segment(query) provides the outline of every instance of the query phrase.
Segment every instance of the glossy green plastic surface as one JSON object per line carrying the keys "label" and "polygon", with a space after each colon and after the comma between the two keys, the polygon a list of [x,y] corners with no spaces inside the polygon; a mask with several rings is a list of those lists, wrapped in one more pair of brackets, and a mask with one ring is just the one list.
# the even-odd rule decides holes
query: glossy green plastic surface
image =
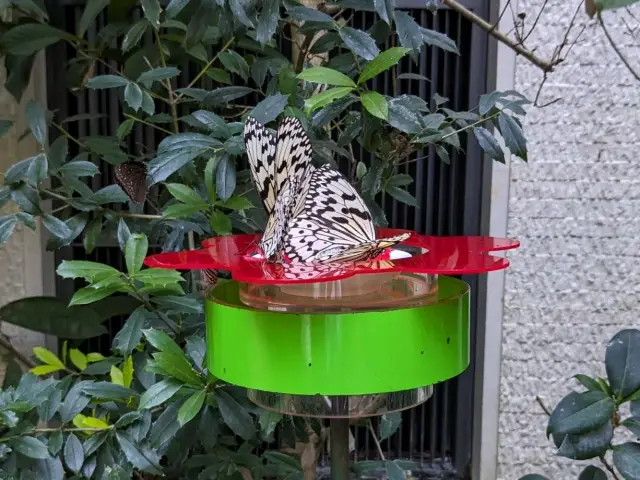
{"label": "glossy green plastic surface", "polygon": [[469,287],[465,282],[449,277],[439,277],[438,302],[423,306],[386,311],[331,314],[323,313],[314,314],[282,313],[255,310],[240,303],[237,281],[226,282],[213,290],[206,303],[207,341],[207,363],[210,373],[227,382],[248,388],[271,392],[301,395],[359,395],[400,391],[430,385],[449,379],[462,373],[469,364]]}

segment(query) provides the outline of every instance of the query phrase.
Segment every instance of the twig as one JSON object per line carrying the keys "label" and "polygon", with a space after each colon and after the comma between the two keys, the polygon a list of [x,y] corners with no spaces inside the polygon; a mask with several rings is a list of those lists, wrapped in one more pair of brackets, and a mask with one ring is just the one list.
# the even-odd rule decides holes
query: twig
{"label": "twig", "polygon": [[496,21],[493,25],[489,33],[497,28],[498,28],[499,24],[507,10],[510,6],[511,2],[511,0],[507,0],[505,5]]}
{"label": "twig", "polygon": [[0,334],[0,346],[4,349],[8,351],[16,358],[25,366],[29,368],[33,368],[38,365],[28,357],[15,348],[11,343],[5,336]]}
{"label": "twig", "polygon": [[601,25],[607,39],[614,50],[620,59],[627,68],[632,75],[636,78],[636,80],[640,81],[640,75],[635,71],[612,38],[604,22],[600,11],[597,14],[598,21]]}
{"label": "twig", "polygon": [[379,440],[378,439],[377,434],[374,427],[371,419],[368,419],[367,422],[368,428],[370,431],[377,449],[382,461],[383,461],[387,460],[384,454]]}
{"label": "twig", "polygon": [[522,38],[521,43],[524,43],[534,31],[545,9],[548,2],[548,0],[544,0],[544,2],[540,9],[532,26],[528,33]]}
{"label": "twig", "polygon": [[552,61],[546,61],[539,58],[532,52],[506,36],[501,32],[495,29],[493,25],[489,23],[466,8],[455,0],[442,0],[442,3],[460,14],[468,20],[477,25],[498,40],[506,45],[520,55],[521,55],[545,72],[550,72],[561,60],[557,59]]}
{"label": "twig", "polygon": [[[188,84],[186,88],[192,88],[200,79],[219,57],[219,55],[228,49],[235,39],[235,37],[232,37],[213,58],[209,61],[192,81]],[[179,94],[174,101],[179,102],[183,98],[184,94]]]}
{"label": "twig", "polygon": [[174,135],[172,134],[174,133],[164,128],[147,121],[144,120],[129,114],[125,113],[124,115],[126,119],[127,118],[143,124],[161,131],[170,135]]}
{"label": "twig", "polygon": [[[615,480],[620,480],[614,468],[609,464],[603,454],[599,458],[604,467],[610,472]],[[548,407],[544,404],[543,400],[538,396],[536,396],[536,400],[546,415],[550,417],[551,416],[551,412]]]}

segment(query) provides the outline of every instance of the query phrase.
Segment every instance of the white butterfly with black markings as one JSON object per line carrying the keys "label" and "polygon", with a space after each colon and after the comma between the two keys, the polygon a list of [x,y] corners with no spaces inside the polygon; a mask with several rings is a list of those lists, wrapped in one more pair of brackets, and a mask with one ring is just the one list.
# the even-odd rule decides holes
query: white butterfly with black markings
{"label": "white butterfly with black markings", "polygon": [[409,233],[388,238],[376,239],[372,217],[363,200],[349,182],[338,172],[325,165],[316,169],[311,163],[312,150],[310,142],[299,120],[294,117],[287,117],[281,123],[275,137],[251,116],[245,124],[244,137],[253,180],[268,215],[268,222],[259,245],[265,257],[270,260],[282,260],[284,254],[291,263],[333,263],[363,261],[375,258],[385,249],[409,238]]}

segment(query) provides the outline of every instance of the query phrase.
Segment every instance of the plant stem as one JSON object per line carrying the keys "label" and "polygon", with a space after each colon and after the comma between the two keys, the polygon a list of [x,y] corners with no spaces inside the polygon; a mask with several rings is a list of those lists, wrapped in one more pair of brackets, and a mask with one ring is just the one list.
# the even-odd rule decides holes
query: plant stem
{"label": "plant stem", "polygon": [[129,284],[133,290],[133,296],[141,302],[146,308],[157,316],[160,321],[164,324],[177,336],[180,333],[169,323],[151,303],[151,302],[138,292],[133,281],[127,277]]}
{"label": "plant stem", "polygon": [[[599,459],[603,465],[612,475],[615,480],[620,480],[620,479],[616,472],[614,468],[609,464],[604,455],[599,455]],[[544,403],[542,399],[538,396],[536,396],[536,400],[544,412],[547,416],[551,416],[551,411]]]}
{"label": "plant stem", "polygon": [[15,348],[13,345],[4,335],[0,334],[0,347],[8,351],[25,366],[29,368],[33,368],[37,366],[31,359]]}
{"label": "plant stem", "polygon": [[170,131],[152,123],[129,114],[125,113],[124,115],[126,119],[127,118],[148,126],[168,134],[171,135],[174,133]]}
{"label": "plant stem", "polygon": [[371,419],[368,419],[367,424],[369,430],[374,440],[377,449],[382,461],[383,461],[387,460],[384,454],[379,440],[378,439],[377,434],[374,427],[372,422]]}
{"label": "plant stem", "polygon": [[[218,58],[220,54],[228,49],[235,39],[233,36],[212,59],[211,59],[188,85],[186,88],[191,88],[205,75],[207,70],[213,65]],[[183,98],[184,94],[179,94],[174,101],[179,102]]]}
{"label": "plant stem", "polygon": [[[179,127],[177,109],[177,100],[174,96],[174,93],[171,81],[169,78],[164,83],[167,89],[169,95],[171,114],[173,122],[174,131],[175,135],[179,133]],[[155,34],[158,45],[161,61],[162,66],[166,67],[167,65],[162,43],[160,37],[159,32],[155,29]]]}
{"label": "plant stem", "polygon": [[63,127],[59,124],[52,122],[52,125],[57,129],[58,129],[61,134],[79,146],[84,149],[88,148],[81,142],[72,135]]}

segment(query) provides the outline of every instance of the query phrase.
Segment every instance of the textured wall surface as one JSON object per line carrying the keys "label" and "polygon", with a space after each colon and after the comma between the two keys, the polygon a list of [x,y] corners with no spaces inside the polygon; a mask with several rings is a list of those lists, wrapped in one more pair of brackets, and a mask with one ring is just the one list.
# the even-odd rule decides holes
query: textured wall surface
{"label": "textured wall surface", "polygon": [[[542,103],[560,97],[562,101],[543,109],[533,109],[526,122],[526,134],[530,148],[530,163],[513,162],[508,232],[522,241],[522,248],[511,256],[512,266],[506,277],[500,419],[499,479],[514,480],[527,473],[542,473],[553,479],[574,479],[587,462],[576,462],[552,456],[554,451],[545,437],[546,417],[534,399],[538,394],[551,407],[577,384],[570,377],[576,373],[604,375],[603,359],[606,343],[621,328],[634,325],[639,328],[640,295],[637,280],[640,270],[640,142],[640,85],[622,65],[599,28],[588,21],[589,25],[580,43],[574,47],[566,64],[550,76],[543,90]],[[540,45],[539,54],[545,57],[560,41],[579,2],[554,0],[550,2],[534,34],[526,41],[530,45]],[[524,60],[518,58],[515,87],[530,98],[534,98],[541,78],[540,72]],[[628,58],[640,71],[640,48],[632,48],[620,14],[607,14],[605,18],[616,40],[622,45]],[[545,1],[520,2],[519,11],[526,11],[530,20]]]}
{"label": "textured wall surface", "polygon": [[[7,243],[0,246],[0,306],[27,296],[43,295],[43,253],[39,230],[35,232],[21,226],[14,233]],[[26,158],[38,152],[39,146],[30,136],[19,142],[20,135],[28,128],[24,113],[24,105],[18,105],[14,99],[2,86],[5,80],[5,70],[0,66],[0,106],[1,118],[13,120],[14,124],[8,135],[0,139],[0,171],[3,172],[16,161]],[[29,355],[34,345],[45,345],[45,335],[26,330],[4,322],[0,326],[1,331],[10,339],[14,346]],[[14,212],[17,207],[10,202],[0,210],[0,216]],[[24,93],[23,102],[35,97],[35,88],[31,87]],[[2,359],[0,357],[0,378],[4,371]]]}

